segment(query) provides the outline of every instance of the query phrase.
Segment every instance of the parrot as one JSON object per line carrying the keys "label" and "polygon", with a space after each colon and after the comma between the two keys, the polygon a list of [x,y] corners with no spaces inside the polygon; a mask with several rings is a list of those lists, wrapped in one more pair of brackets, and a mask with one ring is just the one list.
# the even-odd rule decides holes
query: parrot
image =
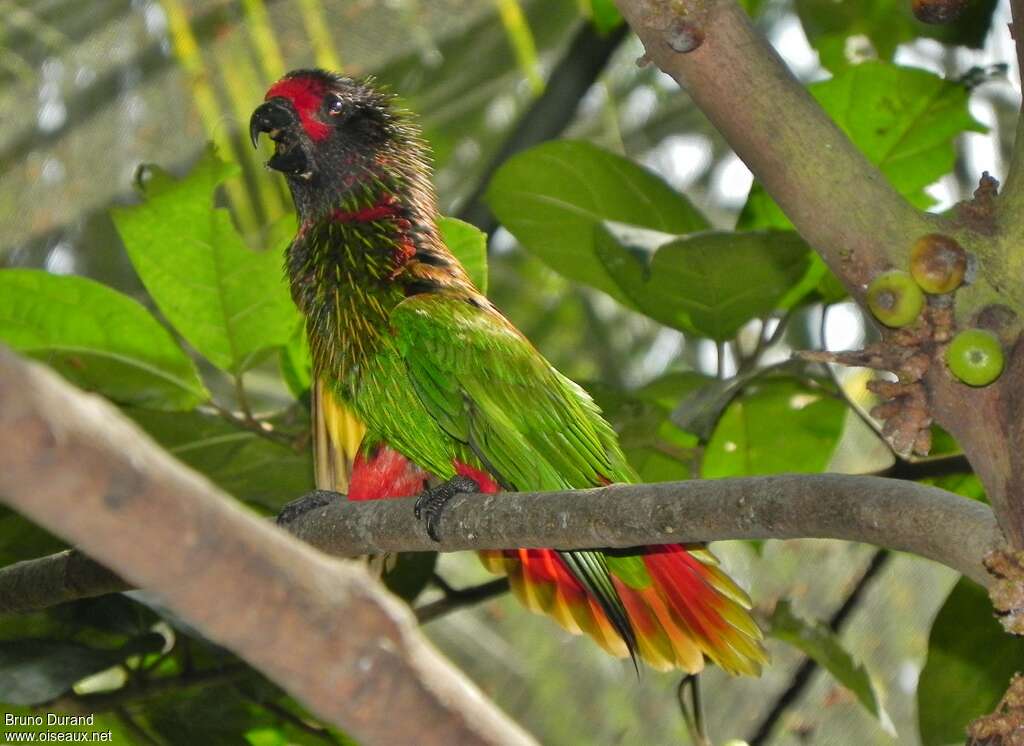
{"label": "parrot", "polygon": [[[638,481],[610,425],[585,390],[555,369],[510,321],[477,289],[440,234],[429,150],[413,115],[372,78],[357,79],[319,69],[299,69],[274,82],[250,118],[250,136],[255,147],[264,133],[274,144],[266,167],[283,173],[298,214],[297,232],[285,253],[285,274],[294,301],[303,317],[312,361],[311,399],[316,492],[354,501],[416,496],[415,513],[437,541],[444,505],[456,494],[564,490]],[[642,660],[655,669],[700,673],[708,659],[731,674],[758,676],[768,657],[746,593],[728,576],[706,545],[680,544],[617,549],[567,550],[523,548],[479,552],[486,569],[507,576],[515,596],[531,611],[547,614],[570,633],[586,633],[612,656]]]}

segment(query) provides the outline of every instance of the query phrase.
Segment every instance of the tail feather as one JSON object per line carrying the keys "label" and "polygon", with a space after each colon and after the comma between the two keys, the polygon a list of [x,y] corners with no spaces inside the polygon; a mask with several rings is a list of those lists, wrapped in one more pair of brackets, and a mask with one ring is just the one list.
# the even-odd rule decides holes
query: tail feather
{"label": "tail feather", "polygon": [[[694,673],[703,669],[705,656],[730,673],[756,675],[767,660],[761,633],[749,614],[750,598],[719,568],[717,559],[705,547],[670,545],[638,549],[650,581],[641,585],[633,575],[626,581],[613,575],[613,582],[635,632],[637,654],[651,666],[660,670],[678,668]],[[490,571],[507,574],[514,592],[530,610],[550,615],[571,633],[588,633],[605,651],[624,658],[630,651],[601,607],[568,570],[557,552],[550,550],[522,549],[518,550],[481,552],[481,559]]]}

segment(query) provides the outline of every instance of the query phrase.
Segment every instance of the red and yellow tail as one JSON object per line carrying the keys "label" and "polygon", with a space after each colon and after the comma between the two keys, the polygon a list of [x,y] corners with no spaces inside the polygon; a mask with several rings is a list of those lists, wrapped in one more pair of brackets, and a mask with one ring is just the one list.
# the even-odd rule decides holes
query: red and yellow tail
{"label": "red and yellow tail", "polygon": [[[709,550],[701,546],[666,545],[646,547],[640,551],[648,579],[630,578],[629,584],[613,574],[613,583],[625,606],[636,635],[638,655],[656,670],[678,668],[694,674],[703,669],[705,656],[731,674],[758,675],[767,658],[760,630],[749,615],[750,599],[718,566],[718,561]],[[626,645],[601,608],[570,573],[556,552],[542,548],[480,552],[481,560],[490,571],[508,575],[514,593],[530,610],[550,615],[571,633],[587,633],[608,652],[621,658],[630,655]]]}

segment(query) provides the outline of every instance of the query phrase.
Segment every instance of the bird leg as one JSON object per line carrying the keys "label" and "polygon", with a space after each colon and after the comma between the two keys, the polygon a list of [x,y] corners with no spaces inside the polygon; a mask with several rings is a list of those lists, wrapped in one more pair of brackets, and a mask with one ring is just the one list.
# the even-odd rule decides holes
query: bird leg
{"label": "bird leg", "polygon": [[336,499],[346,499],[344,494],[327,490],[314,490],[284,505],[275,519],[278,526],[287,526],[306,513],[312,510],[326,506]]}
{"label": "bird leg", "polygon": [[458,494],[469,494],[481,492],[480,487],[474,480],[462,475],[457,475],[433,488],[424,481],[424,488],[417,498],[414,507],[415,518],[424,520],[428,535],[435,541],[439,542],[438,523],[444,508],[451,499]]}

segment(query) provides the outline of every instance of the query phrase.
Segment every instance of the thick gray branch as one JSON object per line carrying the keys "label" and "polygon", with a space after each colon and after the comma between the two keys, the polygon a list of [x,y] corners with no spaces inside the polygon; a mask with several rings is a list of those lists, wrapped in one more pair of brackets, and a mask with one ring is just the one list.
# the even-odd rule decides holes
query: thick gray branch
{"label": "thick gray branch", "polygon": [[199,475],[182,466],[105,401],[76,390],[42,365],[27,363],[0,346],[0,500],[75,545],[132,583],[159,593],[167,606],[211,639],[234,651],[308,706],[318,716],[341,727],[365,744],[528,744],[534,741],[484,698],[480,691],[423,639],[409,610],[388,594],[360,565],[331,559],[249,513]]}
{"label": "thick gray branch", "polygon": [[[293,534],[327,553],[342,556],[436,549],[447,551],[517,547],[589,548],[738,539],[827,538],[856,541],[909,552],[940,562],[985,585],[990,581],[980,559],[1000,542],[995,520],[990,507],[934,487],[902,480],[870,476],[797,474],[763,477],[612,486],[578,491],[461,496],[451,500],[441,520],[443,542],[434,543],[413,516],[412,500],[348,502],[342,500],[304,514],[288,527]],[[30,585],[37,566],[42,578],[55,576],[66,555],[61,554],[0,569],[0,613],[38,608],[74,598],[128,588],[103,580],[92,587],[80,583],[74,591],[58,585],[53,598],[39,592],[23,600],[9,588]]]}
{"label": "thick gray branch", "polygon": [[442,543],[436,545],[412,518],[412,501],[336,502],[301,516],[289,527],[297,536],[332,554],[353,554],[436,548],[445,551],[510,547],[555,547],[564,549],[740,539],[829,538],[863,542],[928,557],[987,585],[982,556],[997,545],[999,534],[989,506],[919,483],[868,476],[802,474],[634,485],[618,485],[579,491],[459,496],[450,502],[441,519]]}

